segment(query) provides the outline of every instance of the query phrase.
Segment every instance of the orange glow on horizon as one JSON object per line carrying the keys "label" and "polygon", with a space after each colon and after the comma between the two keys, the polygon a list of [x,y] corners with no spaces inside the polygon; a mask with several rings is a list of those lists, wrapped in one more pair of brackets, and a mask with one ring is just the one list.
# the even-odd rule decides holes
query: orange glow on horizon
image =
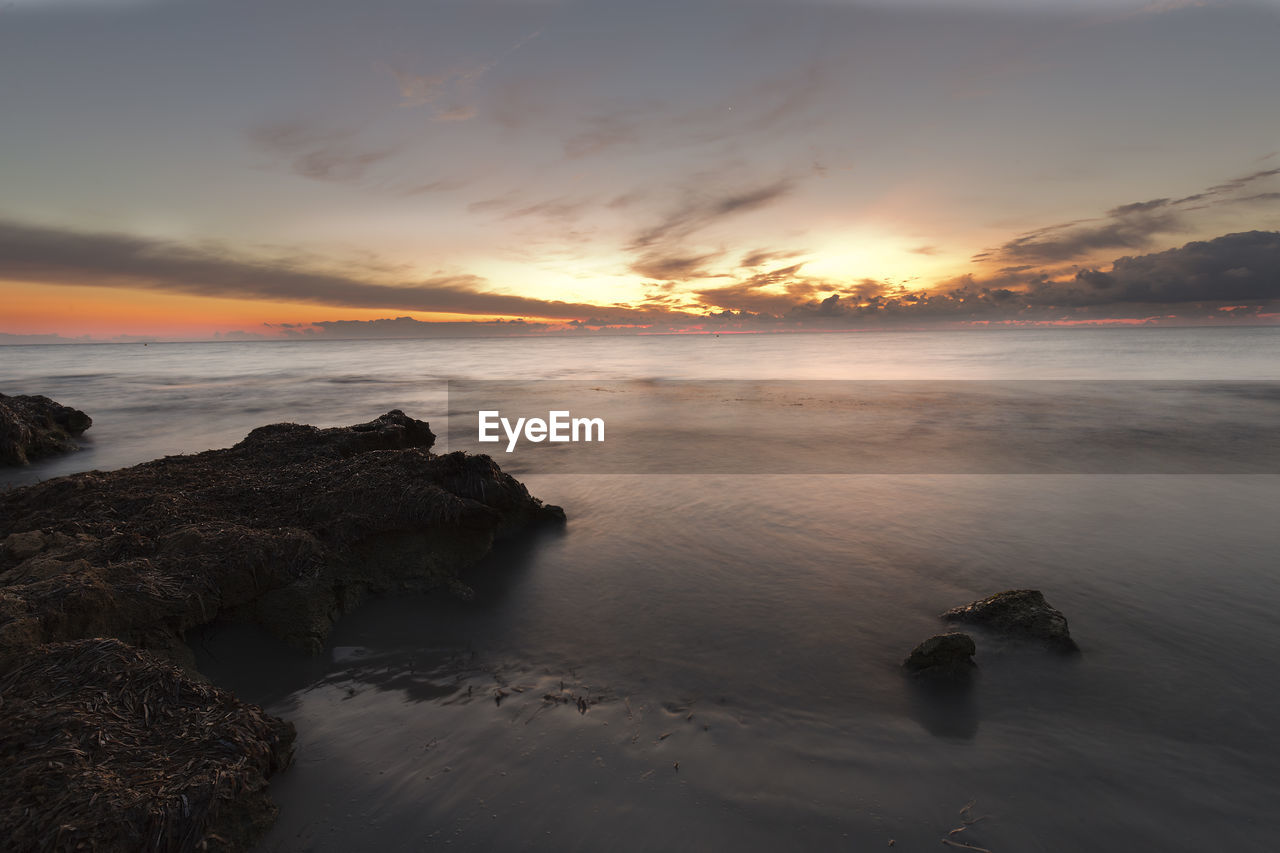
{"label": "orange glow on horizon", "polygon": [[[6,306],[0,320],[0,332],[31,335],[54,334],[69,337],[149,336],[167,338],[212,338],[215,334],[239,331],[281,338],[284,325],[306,325],[318,322],[349,320],[366,321],[408,316],[423,322],[480,322],[517,319],[509,316],[419,312],[374,308],[337,307],[312,304],[210,297],[156,291],[68,285],[54,285],[2,281]],[[555,326],[566,323],[562,320],[543,320]],[[540,318],[522,318],[537,323]]]}

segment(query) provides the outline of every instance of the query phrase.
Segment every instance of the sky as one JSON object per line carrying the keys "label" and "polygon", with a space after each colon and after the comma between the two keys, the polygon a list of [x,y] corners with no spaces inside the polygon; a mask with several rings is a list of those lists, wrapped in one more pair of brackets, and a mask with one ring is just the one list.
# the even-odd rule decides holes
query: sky
{"label": "sky", "polygon": [[449,0],[0,0],[0,341],[422,336],[612,332],[789,331],[933,326],[1277,323],[1280,314],[1280,4],[1269,2],[966,0],[680,0]]}

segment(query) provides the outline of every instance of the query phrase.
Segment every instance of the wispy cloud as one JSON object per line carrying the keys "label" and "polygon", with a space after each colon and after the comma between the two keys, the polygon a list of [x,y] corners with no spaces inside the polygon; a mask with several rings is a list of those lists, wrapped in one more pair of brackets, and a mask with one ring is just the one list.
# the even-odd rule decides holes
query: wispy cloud
{"label": "wispy cloud", "polygon": [[1220,202],[1225,197],[1238,193],[1256,182],[1280,175],[1280,167],[1271,169],[1262,170],[1215,185],[1199,193],[1179,199],[1175,203],[1180,205],[1203,201]]}
{"label": "wispy cloud", "polygon": [[974,261],[994,261],[1014,265],[1033,263],[1059,263],[1088,257],[1102,250],[1137,250],[1151,247],[1156,238],[1188,230],[1188,213],[1218,206],[1266,201],[1275,194],[1267,193],[1242,194],[1261,181],[1280,175],[1280,168],[1259,171],[1214,185],[1200,192],[1177,199],[1160,198],[1117,206],[1098,219],[1082,220],[1055,225],[1022,234],[998,247],[975,255]]}
{"label": "wispy cloud", "polygon": [[420,183],[399,185],[394,190],[394,194],[401,196],[413,196],[455,191],[467,185],[469,181],[464,178],[444,178]]}
{"label": "wispy cloud", "polygon": [[800,257],[806,252],[794,250],[758,249],[744,254],[738,265],[743,268],[753,269],[769,263]]}
{"label": "wispy cloud", "polygon": [[630,265],[629,269],[639,275],[659,281],[669,282],[705,278],[712,275],[707,265],[719,257],[718,253],[712,253],[696,255],[664,255],[657,253],[648,253],[640,257]]}
{"label": "wispy cloud", "polygon": [[387,66],[386,70],[395,78],[401,97],[401,105],[405,107],[430,107],[435,118],[444,121],[466,120],[477,114],[474,106],[466,102],[472,97],[472,86],[490,69],[490,65],[480,65],[475,67],[454,69],[431,75],[416,74],[393,66]]}
{"label": "wispy cloud", "polygon": [[504,194],[470,203],[467,209],[473,213],[493,213],[505,220],[528,218],[538,218],[560,223],[570,223],[580,218],[595,204],[594,199],[568,196],[560,196],[534,201],[520,191],[511,191]]}
{"label": "wispy cloud", "polygon": [[265,123],[250,130],[250,139],[258,149],[270,155],[297,175],[315,180],[335,182],[353,182],[362,179],[370,167],[393,156],[399,149],[395,146],[374,147],[358,142],[356,132],[345,129],[324,128],[303,119]]}
{"label": "wispy cloud", "polygon": [[789,194],[795,188],[795,180],[785,178],[741,190],[713,192],[689,190],[678,205],[636,235],[631,244],[631,249],[643,249],[659,243],[686,238],[723,219],[747,213],[767,206]]}
{"label": "wispy cloud", "polygon": [[[990,256],[1008,262],[1060,262],[1075,259],[1099,250],[1112,249],[1138,249],[1149,245],[1156,236],[1175,232],[1183,227],[1184,222],[1168,198],[1126,205],[1111,209],[1102,220],[1053,226],[1028,233],[1008,241]],[[978,255],[975,259],[985,259],[988,255]]]}
{"label": "wispy cloud", "polygon": [[[566,156],[575,159],[610,153],[629,146],[641,149],[707,146],[729,140],[741,140],[775,131],[795,132],[796,125],[814,105],[821,101],[826,81],[825,71],[821,63],[813,62],[797,70],[769,79],[753,81],[728,94],[693,104],[676,104],[651,98],[601,105],[583,115],[567,128],[562,144]],[[819,172],[826,170],[819,164],[814,164]]]}
{"label": "wispy cloud", "polygon": [[435,119],[441,121],[464,121],[476,117],[478,110],[474,103],[475,88],[483,77],[490,73],[506,59],[541,34],[535,31],[519,39],[495,59],[456,67],[432,74],[420,74],[409,71],[397,65],[380,66],[395,79],[401,98],[401,105],[405,107],[428,107]]}

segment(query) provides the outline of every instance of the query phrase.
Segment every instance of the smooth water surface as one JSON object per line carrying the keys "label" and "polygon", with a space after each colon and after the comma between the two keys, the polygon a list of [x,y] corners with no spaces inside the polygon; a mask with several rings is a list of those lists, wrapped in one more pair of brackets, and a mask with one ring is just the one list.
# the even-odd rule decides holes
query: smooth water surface
{"label": "smooth water surface", "polygon": [[[193,638],[206,673],[299,726],[297,764],[271,784],[282,814],[262,850],[882,849],[935,850],[965,814],[988,817],[950,838],[999,852],[1270,850],[1280,827],[1275,811],[1280,650],[1279,477],[1269,474],[1091,475],[549,474],[521,473],[532,493],[566,508],[569,525],[505,544],[469,574],[474,601],[413,597],[373,600],[343,618],[320,659],[303,658],[247,628],[216,628]],[[0,348],[0,392],[46,394],[95,416],[87,450],[7,476],[10,483],[230,444],[260,424],[284,419],[328,425],[366,421],[393,407],[437,423],[446,379],[1280,379],[1280,334],[1272,330],[1158,330],[1138,329],[775,336],[44,347]],[[980,675],[970,690],[934,690],[904,678],[898,665],[916,643],[939,630],[938,612],[1008,587],[1037,587],[1067,615],[1083,654],[1068,659],[978,633]],[[654,452],[678,438],[656,434]]]}

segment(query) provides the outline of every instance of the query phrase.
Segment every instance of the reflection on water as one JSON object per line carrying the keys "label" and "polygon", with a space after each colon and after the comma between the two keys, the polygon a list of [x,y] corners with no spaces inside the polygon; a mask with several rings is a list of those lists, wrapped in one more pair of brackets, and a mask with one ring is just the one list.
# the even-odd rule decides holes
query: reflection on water
{"label": "reflection on water", "polygon": [[[1278,691],[1258,674],[1280,663],[1268,608],[1280,599],[1273,563],[1280,536],[1267,521],[1280,489],[1275,477],[558,477],[532,478],[532,491],[564,504],[571,517],[565,532],[500,549],[467,578],[479,592],[474,602],[412,597],[371,601],[343,619],[317,672],[256,694],[269,708],[299,723],[300,765],[273,784],[284,813],[263,850],[342,850],[360,842],[395,851],[444,842],[468,849],[558,849],[596,844],[620,849],[831,846],[937,845],[970,799],[992,816],[973,837],[992,849],[1191,850],[1222,843],[1255,850],[1277,827],[1268,805],[1279,744],[1268,716]],[[1084,653],[1066,657],[975,631],[979,674],[967,690],[906,679],[898,665],[917,642],[943,629],[937,613],[1002,587],[1039,586],[1067,615]],[[258,669],[256,656],[225,656],[213,677],[240,691]]]}
{"label": "reflection on water", "polygon": [[970,680],[943,680],[905,676],[913,715],[927,731],[938,737],[965,740],[971,740],[977,735],[979,724],[977,704],[974,697],[975,685],[973,681],[981,677],[976,675]]}

